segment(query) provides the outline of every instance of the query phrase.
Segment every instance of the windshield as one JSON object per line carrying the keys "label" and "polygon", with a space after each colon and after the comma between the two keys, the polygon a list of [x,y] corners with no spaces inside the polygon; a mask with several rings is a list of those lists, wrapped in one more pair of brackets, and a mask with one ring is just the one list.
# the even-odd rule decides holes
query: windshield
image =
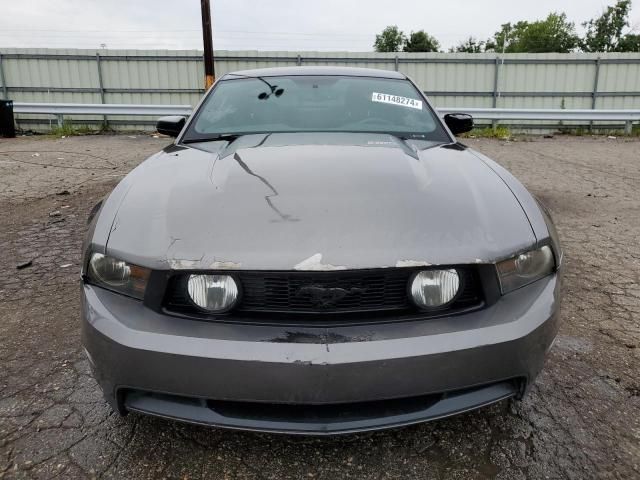
{"label": "windshield", "polygon": [[185,135],[184,140],[191,141],[229,134],[307,132],[313,131],[332,132],[365,132],[388,133],[405,137],[441,142],[450,142],[449,138],[432,110],[423,100],[416,88],[408,80],[346,76],[310,76],[246,77],[240,76],[219,81],[200,108]]}

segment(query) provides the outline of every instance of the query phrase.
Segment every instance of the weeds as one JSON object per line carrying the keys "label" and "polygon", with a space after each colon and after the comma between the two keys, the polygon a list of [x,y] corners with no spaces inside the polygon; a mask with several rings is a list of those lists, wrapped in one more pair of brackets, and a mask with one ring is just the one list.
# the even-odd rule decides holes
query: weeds
{"label": "weeds", "polygon": [[[597,128],[591,129],[588,127],[579,126],[573,127],[563,126],[553,131],[553,127],[549,127],[552,133],[551,134],[574,136],[580,137],[585,136],[610,136],[623,137],[628,136],[623,129],[610,129]],[[479,128],[475,128],[471,131],[460,136],[466,138],[493,138],[503,140],[507,140],[512,138],[516,135],[528,135],[525,133],[519,134],[515,134],[506,126],[498,125],[494,128],[489,126]],[[630,136],[635,137],[640,136],[640,125],[633,125]],[[533,136],[537,135],[541,136],[544,134],[541,133],[537,134],[528,134]]]}
{"label": "weeds", "polygon": [[65,136],[89,135],[101,133],[104,129],[96,129],[86,125],[79,126],[75,126],[69,122],[64,122],[62,126],[53,126],[50,135],[59,138]]}
{"label": "weeds", "polygon": [[511,130],[507,127],[502,125],[498,125],[494,127],[475,128],[464,136],[470,138],[495,138],[504,140],[512,137]]}

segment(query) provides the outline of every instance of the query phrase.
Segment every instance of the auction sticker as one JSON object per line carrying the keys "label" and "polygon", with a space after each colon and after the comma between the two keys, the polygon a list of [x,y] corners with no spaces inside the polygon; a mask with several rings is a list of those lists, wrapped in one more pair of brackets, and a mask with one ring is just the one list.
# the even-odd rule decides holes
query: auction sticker
{"label": "auction sticker", "polygon": [[377,102],[391,104],[422,110],[422,101],[406,97],[375,92],[372,92],[372,101]]}

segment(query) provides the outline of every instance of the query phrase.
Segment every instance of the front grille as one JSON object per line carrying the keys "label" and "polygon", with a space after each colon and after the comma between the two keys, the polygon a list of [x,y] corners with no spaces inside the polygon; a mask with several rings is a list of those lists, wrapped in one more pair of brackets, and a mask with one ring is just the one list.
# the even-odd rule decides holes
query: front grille
{"label": "front grille", "polygon": [[[234,272],[233,275],[240,284],[242,294],[239,305],[226,316],[239,316],[247,318],[275,313],[282,314],[322,315],[333,314],[357,314],[377,312],[382,315],[418,313],[409,298],[408,284],[416,269],[391,268],[385,269],[321,272],[259,271]],[[461,276],[461,291],[453,303],[434,313],[457,311],[480,305],[483,298],[477,271],[472,267],[458,268]],[[187,275],[180,274],[170,278],[164,304],[167,311],[184,315],[207,316],[192,304],[186,292]]]}
{"label": "front grille", "polygon": [[[239,309],[243,311],[277,311],[312,312],[335,311],[333,312],[402,309],[409,307],[406,291],[410,273],[397,271],[349,272],[342,273],[330,272],[289,272],[266,274],[254,272],[239,275],[243,290],[243,299]],[[321,288],[326,292],[321,295]]]}

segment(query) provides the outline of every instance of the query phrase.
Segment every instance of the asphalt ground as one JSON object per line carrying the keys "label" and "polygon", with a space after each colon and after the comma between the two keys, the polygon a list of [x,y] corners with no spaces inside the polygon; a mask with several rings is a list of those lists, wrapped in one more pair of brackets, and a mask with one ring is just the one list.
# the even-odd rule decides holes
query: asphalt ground
{"label": "asphalt ground", "polygon": [[469,139],[465,143],[489,155],[510,170],[552,210],[565,249],[566,277],[561,330],[544,369],[524,402],[504,403],[448,419],[390,431],[322,439],[236,432],[187,425],[132,414],[124,418],[113,414],[103,400],[81,351],[79,320],[79,277],[81,246],[89,210],[135,165],[168,143],[168,139],[142,135],[68,137],[63,139],[32,137],[0,140],[0,337],[0,478],[256,478],[266,479],[417,478],[499,478],[503,479],[572,478],[640,478],[640,140],[600,137],[521,138],[516,141]]}

